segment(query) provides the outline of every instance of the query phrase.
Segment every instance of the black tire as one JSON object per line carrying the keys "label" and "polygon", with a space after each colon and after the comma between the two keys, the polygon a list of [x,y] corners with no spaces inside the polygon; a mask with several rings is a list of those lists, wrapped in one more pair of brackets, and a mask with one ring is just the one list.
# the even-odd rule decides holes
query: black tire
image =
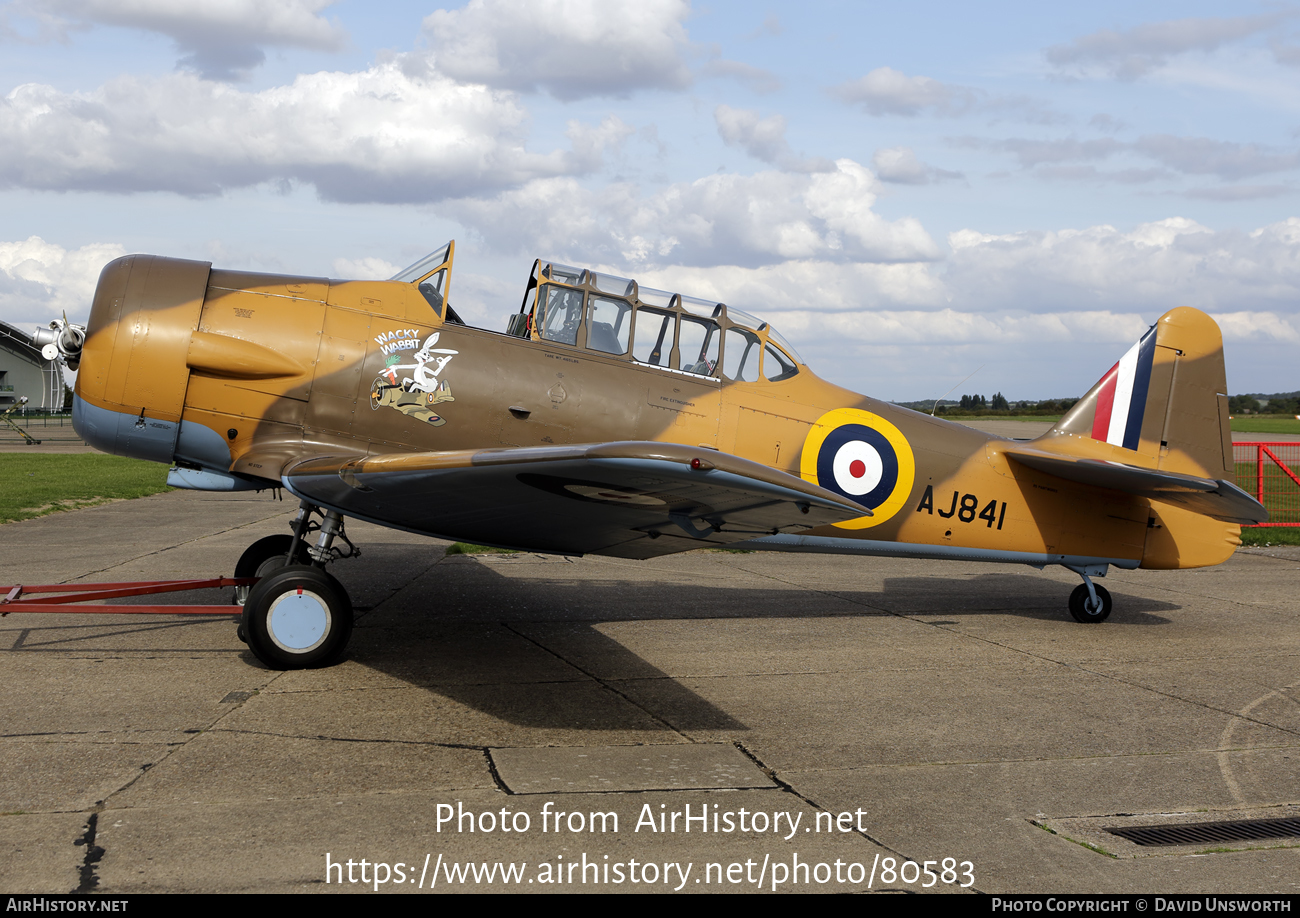
{"label": "black tire", "polygon": [[1071,594],[1069,600],[1069,611],[1075,620],[1082,623],[1099,623],[1106,620],[1112,611],[1112,600],[1108,591],[1102,586],[1093,584],[1097,597],[1100,601],[1100,609],[1096,610],[1089,609],[1090,599],[1088,588],[1085,584],[1079,584]]}
{"label": "black tire", "polygon": [[[293,535],[274,535],[265,537],[251,544],[241,556],[235,567],[234,577],[240,578],[265,576],[276,568],[285,566],[290,548],[293,543]],[[301,563],[309,560],[305,552],[305,546],[300,545],[297,560]]]}
{"label": "black tire", "polygon": [[[275,535],[262,538],[255,542],[246,549],[235,566],[234,577],[239,578],[264,577],[273,571],[286,565],[290,548],[293,543],[293,535]],[[233,605],[242,605],[246,603],[251,587],[235,587]],[[310,558],[306,551],[306,546],[300,542],[297,560],[301,563],[310,563]]]}
{"label": "black tire", "polygon": [[287,670],[326,666],[336,662],[346,649],[353,627],[353,611],[349,597],[337,580],[323,570],[307,565],[294,565],[276,570],[265,576],[253,587],[245,604],[241,623],[250,649],[258,659],[272,669]]}

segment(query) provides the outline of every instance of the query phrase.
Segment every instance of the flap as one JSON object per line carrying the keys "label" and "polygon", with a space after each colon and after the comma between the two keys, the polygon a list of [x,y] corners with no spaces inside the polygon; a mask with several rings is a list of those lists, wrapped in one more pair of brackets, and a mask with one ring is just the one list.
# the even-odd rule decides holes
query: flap
{"label": "flap", "polygon": [[1233,483],[1172,472],[1138,467],[1116,462],[1067,456],[1018,446],[1001,449],[1007,456],[1023,465],[1073,482],[1178,504],[1191,510],[1222,521],[1243,524],[1265,522],[1269,513],[1261,504]]}
{"label": "flap", "polygon": [[414,532],[509,548],[576,554],[590,553],[646,558],[784,532],[793,532],[869,515],[862,506],[796,477],[738,457],[685,445],[633,441],[569,446],[395,454],[365,458],[323,457],[299,461],[284,469],[283,482],[292,493],[350,516]]}

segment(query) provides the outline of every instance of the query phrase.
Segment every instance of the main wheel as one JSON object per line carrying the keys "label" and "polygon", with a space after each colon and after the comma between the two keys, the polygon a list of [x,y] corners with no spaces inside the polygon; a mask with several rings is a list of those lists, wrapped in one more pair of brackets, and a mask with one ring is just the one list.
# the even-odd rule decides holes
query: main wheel
{"label": "main wheel", "polygon": [[337,580],[321,569],[307,565],[293,565],[273,571],[254,585],[245,604],[241,624],[250,649],[258,659],[273,669],[288,670],[328,665],[336,661],[346,649],[352,629],[353,613],[349,597]]}
{"label": "main wheel", "polygon": [[1108,591],[1101,586],[1094,583],[1094,587],[1100,607],[1094,608],[1086,584],[1080,584],[1071,594],[1069,600],[1069,611],[1075,620],[1082,623],[1098,623],[1106,620],[1112,610],[1112,600]]}

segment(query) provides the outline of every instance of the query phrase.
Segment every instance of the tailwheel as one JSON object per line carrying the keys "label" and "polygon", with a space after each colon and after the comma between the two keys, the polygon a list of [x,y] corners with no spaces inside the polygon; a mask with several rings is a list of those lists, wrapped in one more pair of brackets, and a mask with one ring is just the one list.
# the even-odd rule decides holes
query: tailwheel
{"label": "tailwheel", "polygon": [[273,570],[253,586],[244,607],[241,628],[254,655],[269,667],[281,670],[309,668],[328,665],[336,661],[345,651],[352,631],[353,613],[349,597],[337,580],[320,568],[307,565],[293,565]]}
{"label": "tailwheel", "polygon": [[1112,600],[1108,591],[1099,585],[1093,584],[1096,596],[1095,602],[1090,595],[1088,584],[1081,584],[1072,591],[1069,600],[1069,611],[1075,620],[1082,623],[1099,623],[1105,620],[1110,614],[1112,610]]}

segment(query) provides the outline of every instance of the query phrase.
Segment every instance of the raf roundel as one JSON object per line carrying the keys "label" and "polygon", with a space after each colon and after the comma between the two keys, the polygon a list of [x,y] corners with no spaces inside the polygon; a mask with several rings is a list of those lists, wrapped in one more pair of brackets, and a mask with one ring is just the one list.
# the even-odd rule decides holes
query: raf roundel
{"label": "raf roundel", "polygon": [[801,464],[802,477],[854,501],[873,512],[871,516],[836,524],[842,528],[860,529],[878,525],[895,515],[907,501],[914,479],[914,458],[910,446],[898,428],[873,413],[857,409],[837,409],[820,418],[805,442]]}

